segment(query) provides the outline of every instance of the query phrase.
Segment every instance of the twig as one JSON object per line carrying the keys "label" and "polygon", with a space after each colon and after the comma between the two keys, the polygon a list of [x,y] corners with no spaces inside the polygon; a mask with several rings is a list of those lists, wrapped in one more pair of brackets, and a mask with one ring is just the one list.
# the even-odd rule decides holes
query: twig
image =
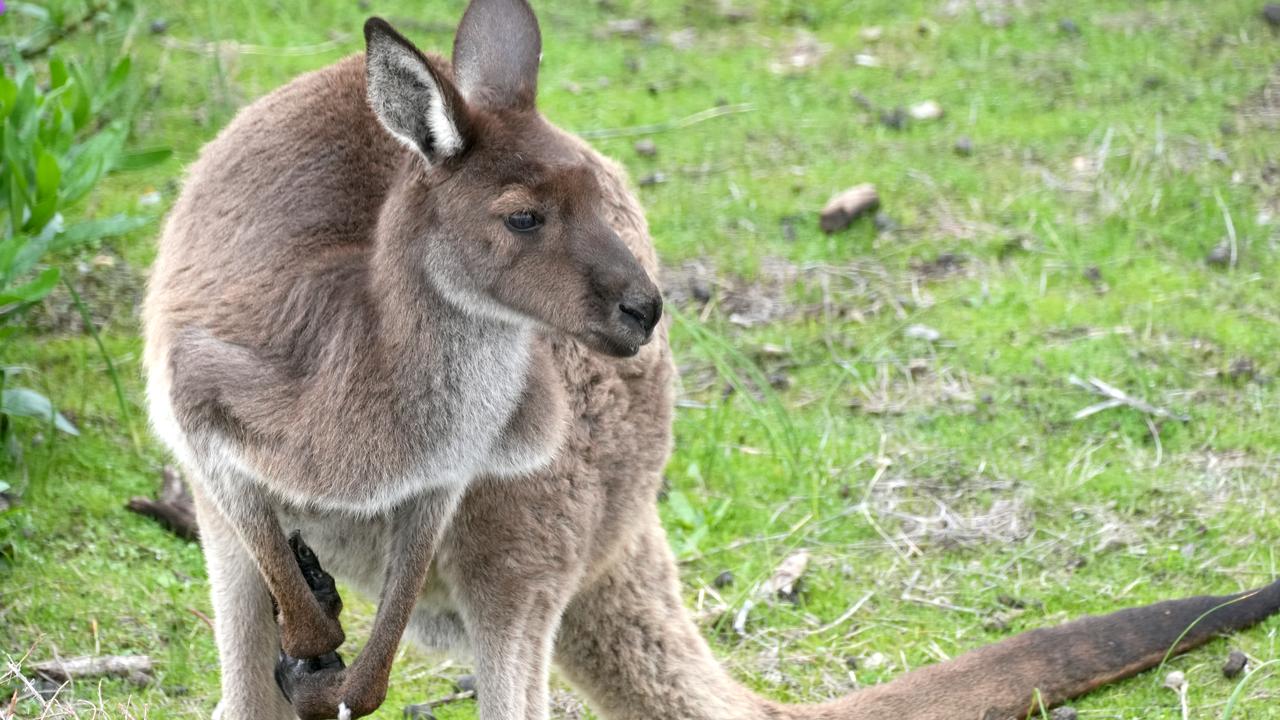
{"label": "twig", "polygon": [[1215,189],[1214,193],[1215,199],[1223,215],[1227,233],[1230,249],[1229,267],[1233,269],[1237,266],[1238,254],[1238,241],[1236,232],[1230,212],[1223,199],[1220,192]]}
{"label": "twig", "polygon": [[1086,382],[1073,374],[1067,379],[1071,384],[1107,398],[1103,401],[1082,409],[1073,416],[1073,420],[1081,420],[1097,413],[1117,407],[1126,406],[1150,416],[1161,417],[1176,420],[1180,422],[1190,422],[1190,416],[1174,413],[1167,409],[1155,406],[1143,400],[1136,398],[1113,386],[1097,378],[1091,378]]}
{"label": "twig", "polygon": [[843,624],[859,611],[874,595],[874,591],[868,591],[865,595],[852,605],[847,611],[837,618],[829,623],[807,633],[806,636],[820,635],[829,631]]}
{"label": "twig", "polygon": [[575,134],[588,139],[600,139],[641,136],[662,133],[685,128],[722,116],[753,111],[756,107],[750,103],[719,106],[698,112],[677,120],[659,123],[619,128],[611,128],[579,131]]}
{"label": "twig", "polygon": [[193,615],[202,621],[212,631],[216,632],[214,624],[211,618],[206,614],[196,608],[188,607],[187,610]]}
{"label": "twig", "polygon": [[412,717],[411,711],[414,709],[421,709],[430,710],[445,705],[474,698],[476,694],[474,690],[468,690],[459,692],[436,699],[408,706],[404,709],[406,717]]}

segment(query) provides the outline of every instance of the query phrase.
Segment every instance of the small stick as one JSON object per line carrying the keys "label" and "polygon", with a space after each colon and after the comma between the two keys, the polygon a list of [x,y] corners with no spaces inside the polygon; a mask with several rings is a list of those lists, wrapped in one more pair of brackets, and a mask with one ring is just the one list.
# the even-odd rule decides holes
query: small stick
{"label": "small stick", "polygon": [[1217,203],[1222,213],[1226,227],[1230,248],[1229,266],[1234,269],[1237,265],[1238,255],[1238,243],[1237,236],[1233,221],[1230,212],[1225,203],[1220,192],[1215,190],[1214,195]]}
{"label": "small stick", "polygon": [[1102,411],[1121,406],[1128,406],[1148,415],[1172,419],[1182,422],[1189,422],[1189,416],[1174,413],[1167,409],[1155,406],[1143,400],[1129,395],[1123,391],[1097,378],[1090,378],[1087,382],[1072,374],[1067,380],[1072,384],[1107,398],[1102,402],[1087,407],[1074,414],[1073,419],[1080,420]]}

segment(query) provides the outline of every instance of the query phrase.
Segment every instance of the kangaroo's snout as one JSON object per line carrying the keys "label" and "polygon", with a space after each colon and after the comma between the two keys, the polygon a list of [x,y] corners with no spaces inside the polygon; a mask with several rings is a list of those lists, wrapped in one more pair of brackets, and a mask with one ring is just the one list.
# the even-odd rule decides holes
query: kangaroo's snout
{"label": "kangaroo's snout", "polygon": [[591,344],[601,351],[614,356],[628,357],[636,354],[643,345],[649,342],[662,315],[663,300],[660,292],[639,262],[616,234],[610,233],[593,244],[591,282],[598,303]]}
{"label": "kangaroo's snout", "polygon": [[641,333],[644,338],[643,342],[648,342],[654,329],[661,317],[662,311],[662,298],[655,288],[649,283],[645,283],[650,287],[633,289],[628,291],[618,306],[621,322],[630,325]]}

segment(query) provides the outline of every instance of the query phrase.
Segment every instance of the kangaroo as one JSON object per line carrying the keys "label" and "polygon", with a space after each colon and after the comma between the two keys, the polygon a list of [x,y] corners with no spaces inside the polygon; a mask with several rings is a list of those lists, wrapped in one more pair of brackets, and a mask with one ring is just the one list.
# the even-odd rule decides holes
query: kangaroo
{"label": "kangaroo", "polygon": [[[1035,697],[1050,705],[1156,664],[1168,650],[1185,650],[1280,611],[1280,582],[1253,593],[1172,601],[1027,633],[821,706],[784,706],[759,697],[734,682],[718,664],[682,606],[676,566],[655,510],[662,469],[670,452],[675,373],[654,278],[656,259],[643,213],[621,169],[542,117],[535,105],[541,38],[536,17],[525,0],[471,0],[457,29],[451,60],[421,52],[382,20],[365,24],[366,52],[299,78],[247,107],[200,155],[165,226],[144,309],[149,408],[156,431],[190,473],[211,588],[223,693],[214,715],[222,720],[304,720],[368,715],[384,700],[391,661],[401,638],[473,655],[481,720],[546,720],[551,661],[608,720],[925,720],[1025,718]],[[320,562],[348,585],[379,600],[371,636],[349,668],[332,653],[342,641],[341,602]]]}
{"label": "kangaroo", "polygon": [[[650,339],[661,314],[661,297],[647,272],[608,223],[599,182],[581,147],[564,139],[532,111],[540,49],[538,27],[519,4],[477,3],[461,26],[453,66],[425,56],[381,19],[367,22],[363,76],[321,74],[248,110],[204,152],[166,226],[145,310],[151,412],[161,436],[195,479],[204,515],[216,515],[232,532],[207,541],[211,557],[231,552],[233,537],[257,567],[279,611],[283,652],[294,659],[323,657],[344,642],[336,594],[314,597],[279,520],[282,513],[300,512],[299,524],[334,516],[390,518],[391,542],[377,618],[368,644],[349,670],[309,676],[289,692],[302,718],[368,714],[382,702],[390,665],[441,536],[467,484],[477,476],[517,478],[546,468],[563,439],[570,407],[545,337],[561,333],[606,356],[631,357]],[[224,596],[242,584],[211,561],[217,604],[226,618],[237,617]],[[240,653],[236,629],[218,634],[227,656]],[[495,53],[494,37],[505,37],[503,51]],[[317,92],[321,108],[305,99]]]}

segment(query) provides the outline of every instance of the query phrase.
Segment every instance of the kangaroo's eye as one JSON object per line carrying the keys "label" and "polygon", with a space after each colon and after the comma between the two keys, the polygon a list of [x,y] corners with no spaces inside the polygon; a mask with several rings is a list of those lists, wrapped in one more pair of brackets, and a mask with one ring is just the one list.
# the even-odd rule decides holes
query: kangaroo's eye
{"label": "kangaroo's eye", "polygon": [[512,231],[525,233],[533,231],[542,225],[542,220],[535,214],[529,211],[519,211],[508,216],[505,221],[506,226]]}

